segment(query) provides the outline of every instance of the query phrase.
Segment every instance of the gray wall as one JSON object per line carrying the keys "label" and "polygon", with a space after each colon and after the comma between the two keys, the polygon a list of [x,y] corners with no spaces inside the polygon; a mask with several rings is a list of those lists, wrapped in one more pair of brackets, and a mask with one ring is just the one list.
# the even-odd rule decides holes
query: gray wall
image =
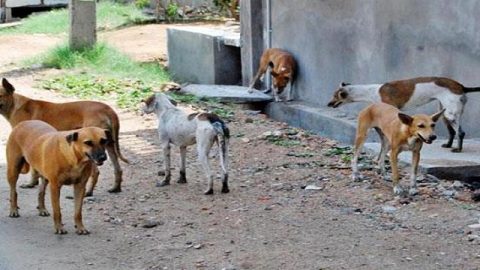
{"label": "gray wall", "polygon": [[[419,76],[446,76],[457,80],[467,86],[480,86],[480,1],[474,0],[340,0],[272,0],[272,46],[287,49],[296,57],[299,67],[299,72],[295,86],[296,98],[313,103],[317,106],[325,106],[335,89],[341,81],[356,83],[378,83],[393,80]],[[480,94],[469,94],[464,124],[468,136],[480,136],[480,130],[477,119],[480,115]],[[359,105],[348,105],[343,110],[359,109]],[[434,111],[436,106],[432,105],[420,111]]]}

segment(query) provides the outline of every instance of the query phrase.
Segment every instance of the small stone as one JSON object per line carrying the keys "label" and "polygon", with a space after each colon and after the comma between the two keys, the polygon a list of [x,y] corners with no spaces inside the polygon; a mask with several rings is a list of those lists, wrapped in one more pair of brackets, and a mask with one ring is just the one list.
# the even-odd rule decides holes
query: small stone
{"label": "small stone", "polygon": [[199,244],[192,246],[196,249],[200,249],[204,246],[202,244]]}
{"label": "small stone", "polygon": [[461,182],[457,180],[453,182],[452,187],[453,188],[456,190],[462,189],[464,188],[464,184]]}
{"label": "small stone", "polygon": [[252,123],[255,121],[251,118],[246,118],[245,121],[245,123]]}
{"label": "small stone", "polygon": [[456,192],[452,190],[444,190],[442,193],[443,196],[451,198],[452,197],[456,194]]}
{"label": "small stone", "polygon": [[388,205],[384,205],[386,206],[382,206],[383,213],[384,212],[389,214],[393,214],[397,209],[396,207],[390,206]]}
{"label": "small stone", "polygon": [[143,228],[151,228],[155,227],[159,225],[163,225],[163,222],[160,222],[156,220],[152,219],[149,219],[145,221],[142,225]]}
{"label": "small stone", "polygon": [[249,143],[250,141],[250,139],[248,138],[242,138],[241,141],[245,143]]}
{"label": "small stone", "polygon": [[276,130],[271,134],[276,137],[281,137],[283,135],[282,131],[278,130]]}
{"label": "small stone", "polygon": [[313,184],[309,184],[311,185],[307,185],[305,188],[305,190],[321,190],[324,188],[315,185]]}
{"label": "small stone", "polygon": [[469,228],[473,230],[480,230],[480,223],[476,224],[468,225]]}

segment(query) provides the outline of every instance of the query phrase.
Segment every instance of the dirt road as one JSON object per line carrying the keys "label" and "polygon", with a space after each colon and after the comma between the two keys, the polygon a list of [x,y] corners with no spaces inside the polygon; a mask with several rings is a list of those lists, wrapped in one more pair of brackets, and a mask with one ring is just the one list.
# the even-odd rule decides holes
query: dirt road
{"label": "dirt road", "polygon": [[[69,234],[61,236],[54,235],[52,217],[38,217],[36,207],[36,190],[19,189],[20,218],[14,219],[8,217],[8,187],[5,178],[5,144],[10,128],[4,119],[0,118],[0,202],[0,269],[16,270],[23,269],[288,269],[480,269],[480,242],[471,237],[476,232],[470,232],[467,225],[477,222],[480,215],[480,207],[467,199],[470,192],[463,187],[458,187],[456,198],[446,198],[441,191],[452,187],[452,182],[423,182],[419,196],[408,201],[393,198],[390,183],[382,182],[374,172],[366,172],[373,182],[352,183],[349,176],[350,171],[340,155],[327,156],[336,142],[293,129],[268,119],[263,115],[236,108],[233,120],[228,123],[232,132],[231,147],[231,194],[219,194],[220,182],[216,182],[214,197],[202,195],[207,183],[192,148],[188,154],[187,185],[174,184],[164,188],[154,187],[161,160],[154,116],[141,117],[134,113],[118,110],[121,120],[121,146],[124,153],[134,164],[124,166],[124,191],[119,194],[108,194],[106,190],[112,185],[113,173],[109,162],[102,166],[99,186],[92,199],[85,199],[84,223],[91,232],[87,237],[74,235],[72,201],[64,197],[72,193],[70,187],[63,187],[61,204],[64,222]],[[53,100],[68,100],[56,94],[31,88],[36,79],[46,76],[42,73],[14,73],[10,78],[20,93],[38,98]],[[173,151],[174,176],[178,173],[178,151]],[[309,184],[315,185],[319,190],[304,189]],[[28,181],[28,176],[22,176],[20,183]],[[213,167],[218,170],[218,165],[215,161]]]}

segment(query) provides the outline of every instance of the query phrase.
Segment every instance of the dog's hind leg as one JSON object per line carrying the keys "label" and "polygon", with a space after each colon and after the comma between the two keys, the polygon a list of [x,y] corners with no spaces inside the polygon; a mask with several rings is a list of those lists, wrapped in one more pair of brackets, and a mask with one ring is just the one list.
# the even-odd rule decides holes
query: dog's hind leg
{"label": "dog's hind leg", "polygon": [[398,160],[398,156],[401,150],[397,147],[392,147],[391,151],[390,152],[390,157],[392,172],[393,191],[395,195],[400,195],[403,193],[403,189],[400,187],[399,182]]}
{"label": "dog's hind leg", "polygon": [[385,164],[385,160],[386,156],[389,146],[388,140],[381,130],[379,128],[375,128],[375,129],[379,136],[381,141],[381,150],[378,156],[378,164],[380,173],[384,180],[388,179],[387,178]]}
{"label": "dog's hind leg", "polygon": [[360,181],[362,177],[358,170],[358,159],[364,143],[366,139],[368,130],[368,126],[362,123],[363,121],[362,122],[359,116],[359,118],[356,136],[355,140],[355,144],[354,153],[351,164],[352,168],[352,179],[355,181]]}
{"label": "dog's hind leg", "polygon": [[455,130],[452,126],[452,125],[449,120],[444,117],[443,116],[443,121],[445,124],[447,128],[449,135],[449,137],[447,143],[440,145],[444,148],[449,148],[452,146],[454,138],[456,134]]}
{"label": "dog's hind leg", "polygon": [[[229,161],[228,158],[228,139],[224,137],[219,139],[220,141],[220,147],[221,151],[220,158],[220,162],[223,174],[222,177],[222,188],[221,192],[224,193],[229,193],[228,180]],[[221,137],[223,136],[218,136]]]}
{"label": "dog's hind leg", "polygon": [[187,183],[186,174],[186,154],[187,150],[186,146],[181,146],[180,149],[181,162],[179,179],[178,179],[177,183],[183,184]]}
{"label": "dog's hind leg", "polygon": [[[111,193],[116,193],[121,192],[122,175],[123,173],[122,169],[119,163],[117,152],[115,151],[114,144],[109,144],[106,149],[113,165],[114,167],[114,175],[115,179],[114,186],[110,189],[107,191]],[[93,188],[86,193],[86,194],[93,192]],[[119,142],[114,142],[117,143]]]}
{"label": "dog's hind leg", "polygon": [[206,195],[213,195],[213,179],[209,162],[208,155],[211,148],[213,144],[215,135],[208,135],[206,128],[201,130],[197,130],[197,146],[198,158],[207,177],[208,185],[208,189],[203,193]]}
{"label": "dog's hind leg", "polygon": [[98,181],[99,175],[100,173],[98,167],[95,165],[92,166],[92,171],[90,177],[90,185],[85,195],[86,196],[88,197],[93,196],[93,192],[95,188]]}
{"label": "dog's hind leg", "polygon": [[18,217],[20,216],[18,211],[19,207],[18,206],[18,200],[16,188],[16,184],[21,170],[25,162],[24,158],[20,156],[8,158],[8,149],[7,152],[7,178],[10,188],[10,212],[9,217]]}
{"label": "dog's hind leg", "polygon": [[170,150],[171,152],[171,147],[169,142],[167,141],[162,143],[163,149],[164,159],[164,163],[165,175],[163,181],[159,182],[157,182],[156,186],[159,187],[165,186],[170,184],[171,174],[170,168],[171,164],[170,155],[171,157]]}
{"label": "dog's hind leg", "polygon": [[41,177],[39,173],[35,170],[32,169],[31,174],[31,178],[29,183],[20,185],[20,188],[24,188],[25,189],[29,188],[33,188],[39,184],[39,178]]}

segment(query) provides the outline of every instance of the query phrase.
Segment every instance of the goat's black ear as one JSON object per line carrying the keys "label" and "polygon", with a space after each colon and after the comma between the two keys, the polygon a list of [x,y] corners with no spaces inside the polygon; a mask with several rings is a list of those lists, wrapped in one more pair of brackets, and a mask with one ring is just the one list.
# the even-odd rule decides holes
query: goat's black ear
{"label": "goat's black ear", "polygon": [[78,140],[78,132],[73,132],[75,133],[72,133],[66,136],[66,139],[68,143],[71,143]]}
{"label": "goat's black ear", "polygon": [[413,121],[413,118],[410,116],[406,114],[402,113],[398,113],[398,116],[402,123],[406,125],[411,125]]}
{"label": "goat's black ear", "polygon": [[173,99],[169,97],[170,98],[168,98],[171,103],[175,106],[177,106],[178,103]]}
{"label": "goat's black ear", "polygon": [[5,90],[8,94],[12,94],[15,90],[14,86],[11,84],[10,83],[6,78],[3,78],[2,81],[2,85]]}

